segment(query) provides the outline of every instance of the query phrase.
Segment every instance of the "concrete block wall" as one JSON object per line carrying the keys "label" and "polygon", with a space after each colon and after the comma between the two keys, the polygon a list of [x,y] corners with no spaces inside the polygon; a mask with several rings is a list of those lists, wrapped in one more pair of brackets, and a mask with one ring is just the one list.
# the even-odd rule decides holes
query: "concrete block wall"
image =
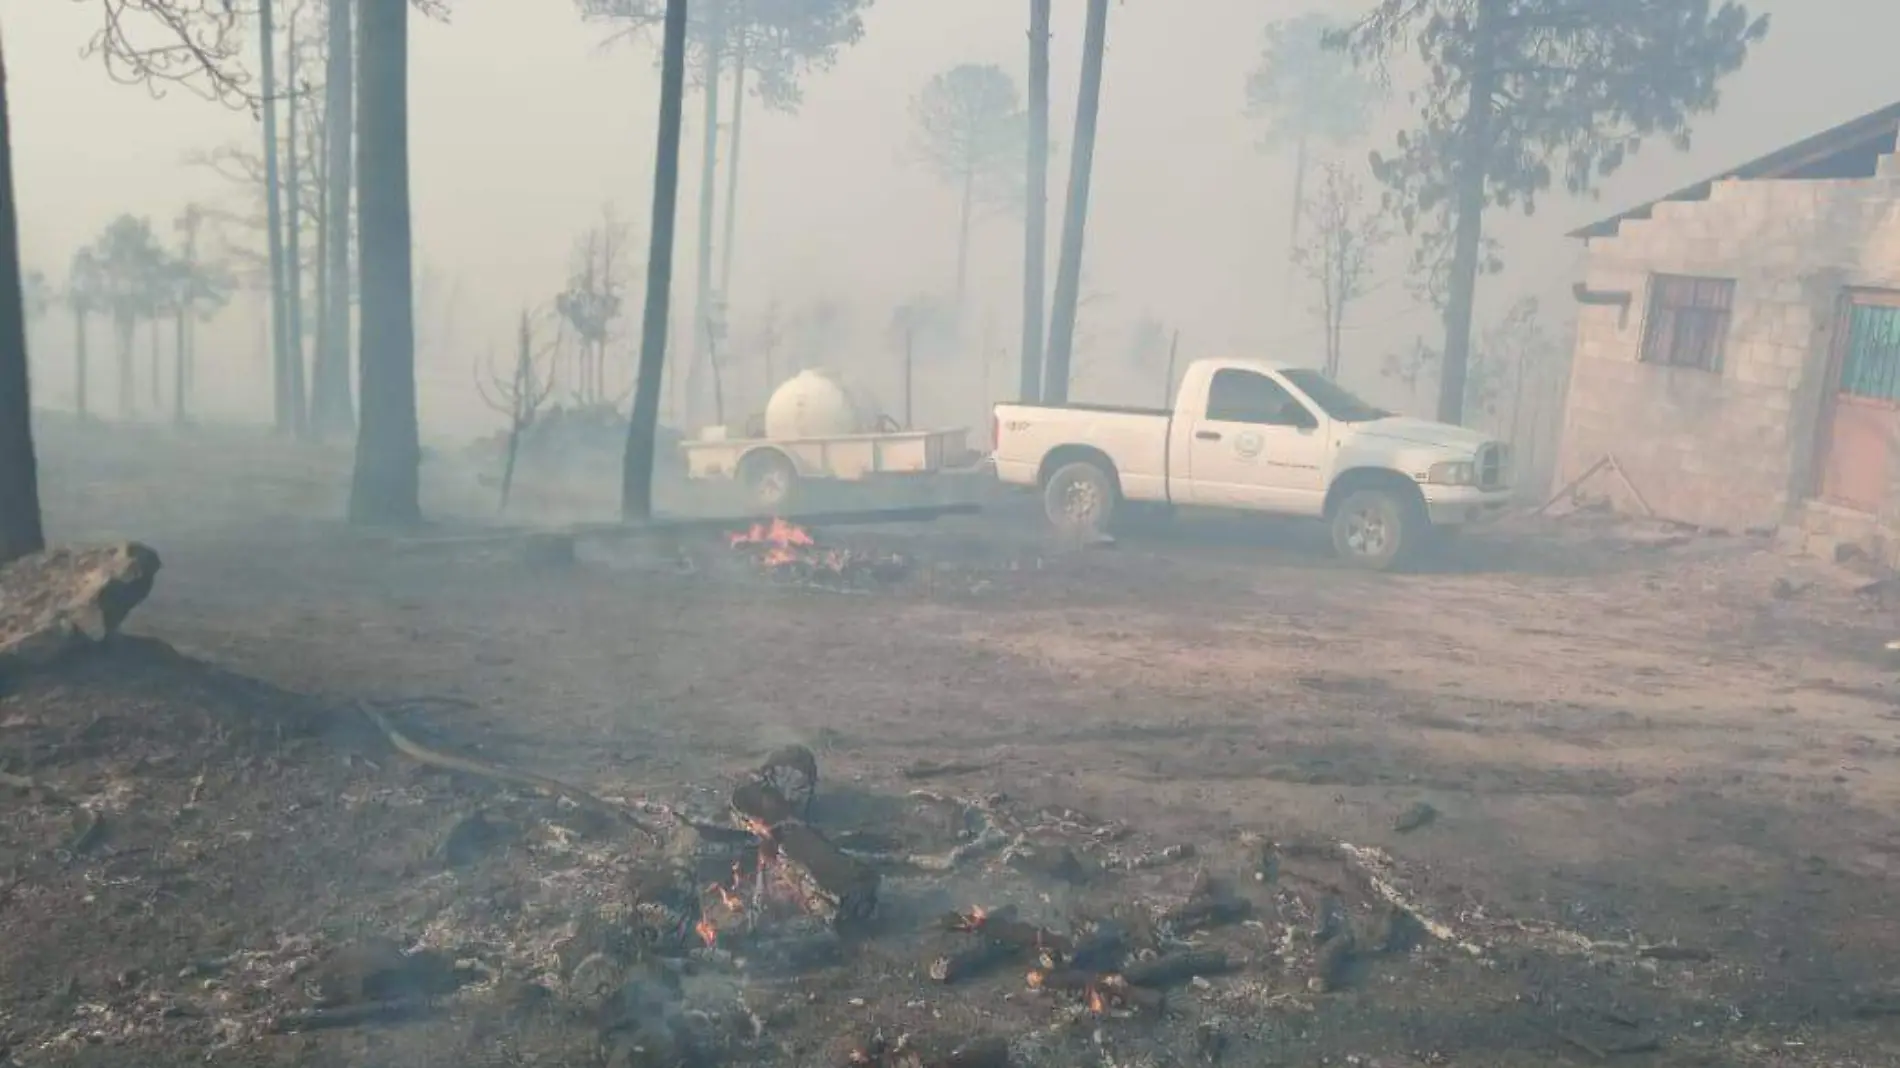
{"label": "concrete block wall", "polygon": [[[1808,494],[1825,398],[1831,386],[1831,347],[1842,296],[1850,286],[1900,290],[1900,166],[1888,157],[1878,177],[1856,180],[1720,182],[1705,201],[1659,203],[1650,218],[1625,221],[1618,235],[1590,242],[1584,280],[1591,289],[1629,291],[1633,296],[1626,316],[1614,306],[1579,307],[1559,482],[1573,478],[1605,454],[1613,454],[1649,503],[1666,518],[1732,529],[1778,526]],[[1655,273],[1733,278],[1737,283],[1720,374],[1639,362],[1650,278]]]}

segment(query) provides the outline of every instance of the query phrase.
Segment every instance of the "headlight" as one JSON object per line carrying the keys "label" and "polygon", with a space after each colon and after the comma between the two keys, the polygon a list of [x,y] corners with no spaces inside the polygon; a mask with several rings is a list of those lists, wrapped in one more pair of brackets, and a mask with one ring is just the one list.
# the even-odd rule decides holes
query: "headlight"
{"label": "headlight", "polygon": [[1429,468],[1427,480],[1430,484],[1452,486],[1465,486],[1474,485],[1476,481],[1476,473],[1475,464],[1470,461],[1451,461],[1434,464]]}

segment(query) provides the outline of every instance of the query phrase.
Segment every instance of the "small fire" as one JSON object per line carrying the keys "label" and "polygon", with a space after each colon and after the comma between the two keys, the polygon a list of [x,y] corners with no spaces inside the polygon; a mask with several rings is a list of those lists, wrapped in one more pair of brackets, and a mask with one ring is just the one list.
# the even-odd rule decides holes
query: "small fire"
{"label": "small fire", "polygon": [[1042,990],[1045,980],[1045,973],[1039,970],[1035,970],[1028,973],[1026,977],[1026,983],[1029,988],[1033,990]]}
{"label": "small fire", "polygon": [[746,532],[735,532],[729,536],[729,544],[734,549],[751,546],[783,550],[811,547],[816,544],[809,532],[780,518],[774,518],[768,523],[755,523]]}
{"label": "small fire", "polygon": [[694,924],[694,929],[704,943],[707,948],[714,948],[717,944],[717,928],[709,921],[703,918]]}
{"label": "small fire", "polygon": [[1092,985],[1087,988],[1087,1005],[1090,1012],[1100,1015],[1106,1012],[1107,1004],[1097,988]]}
{"label": "small fire", "polygon": [[[717,883],[709,884],[708,889],[718,896],[721,906],[731,912],[742,912],[744,908],[744,901],[725,886]],[[738,877],[736,871],[735,881]]]}
{"label": "small fire", "polygon": [[987,910],[980,906],[972,906],[967,914],[968,920],[972,927],[981,927],[987,918],[988,915]]}

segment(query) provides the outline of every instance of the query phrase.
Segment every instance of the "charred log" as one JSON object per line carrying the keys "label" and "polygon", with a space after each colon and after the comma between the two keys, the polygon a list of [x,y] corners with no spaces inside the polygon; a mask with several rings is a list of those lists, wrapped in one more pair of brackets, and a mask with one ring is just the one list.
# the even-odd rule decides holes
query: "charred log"
{"label": "charred log", "polygon": [[1006,965],[1021,959],[1022,952],[1016,947],[997,942],[985,940],[975,946],[934,958],[928,970],[933,981],[948,985],[994,973]]}
{"label": "charred log", "polygon": [[985,1038],[954,1045],[926,1042],[912,1044],[907,1039],[887,1040],[880,1035],[852,1051],[845,1062],[847,1068],[1009,1068],[1012,1062],[1007,1041],[999,1038]]}
{"label": "charred log", "polygon": [[1226,952],[1221,950],[1207,950],[1171,954],[1128,966],[1121,973],[1128,983],[1139,987],[1160,988],[1183,984],[1197,977],[1222,974],[1233,970],[1233,963]]}
{"label": "charred log", "polygon": [[763,837],[772,829],[783,823],[802,819],[798,809],[783,795],[762,779],[754,777],[733,789],[730,801],[733,811],[754,833]]}
{"label": "charred log", "polygon": [[1039,969],[1028,973],[1028,985],[1033,989],[1062,993],[1087,998],[1093,1008],[1117,1007],[1155,1011],[1165,1008],[1166,995],[1160,990],[1133,985],[1123,975],[1091,972],[1073,969]]}
{"label": "charred log", "polygon": [[973,912],[949,914],[943,922],[948,929],[981,935],[989,941],[1007,945],[1024,954],[1033,953],[1057,963],[1065,962],[1073,956],[1075,947],[1071,939],[1035,925],[1016,919],[1010,914],[1000,910],[996,913]]}
{"label": "charred log", "polygon": [[1159,925],[1166,932],[1177,935],[1238,923],[1250,917],[1253,911],[1252,902],[1244,898],[1229,895],[1218,889],[1212,893],[1192,898],[1184,904],[1168,911],[1160,918]]}

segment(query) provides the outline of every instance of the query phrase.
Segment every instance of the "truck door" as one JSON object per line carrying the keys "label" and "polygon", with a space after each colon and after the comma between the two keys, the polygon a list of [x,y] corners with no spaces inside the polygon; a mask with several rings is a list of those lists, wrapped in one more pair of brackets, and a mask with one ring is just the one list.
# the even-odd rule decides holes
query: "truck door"
{"label": "truck door", "polygon": [[1321,420],[1278,381],[1260,372],[1241,368],[1221,368],[1212,375],[1204,409],[1198,413],[1179,413],[1194,419],[1188,439],[1188,500],[1195,505],[1318,515],[1323,505],[1326,437],[1320,430]]}

